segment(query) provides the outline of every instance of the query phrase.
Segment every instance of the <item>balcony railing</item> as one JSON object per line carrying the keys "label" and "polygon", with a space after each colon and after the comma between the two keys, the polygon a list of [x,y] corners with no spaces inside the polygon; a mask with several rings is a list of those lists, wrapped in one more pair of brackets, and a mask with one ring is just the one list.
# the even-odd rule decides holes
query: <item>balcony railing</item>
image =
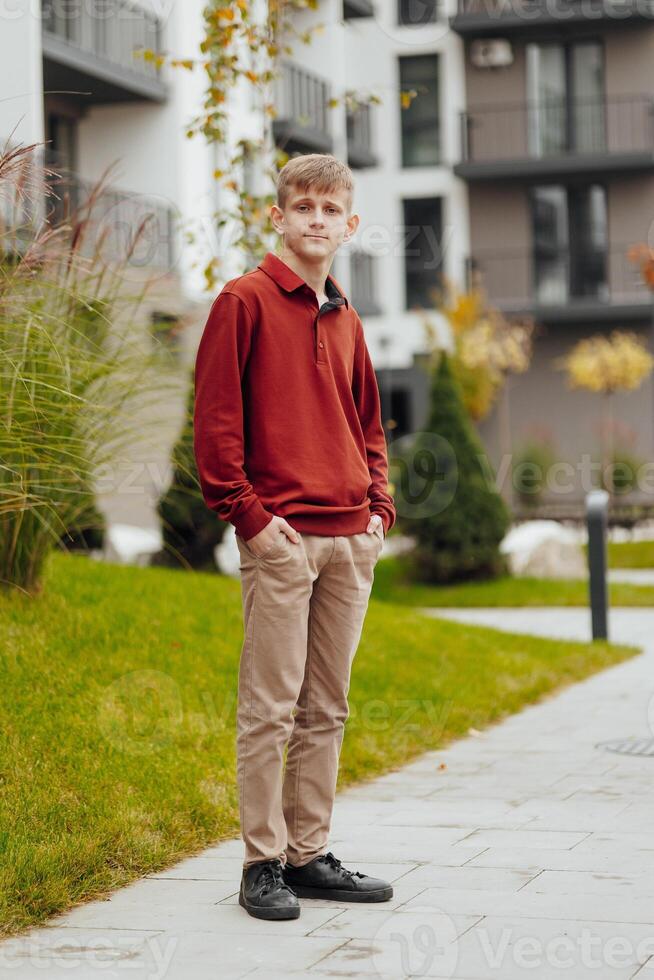
{"label": "balcony railing", "polygon": [[325,79],[291,62],[284,62],[275,83],[275,109],[277,114],[273,122],[273,131],[276,142],[284,149],[292,152],[296,150],[303,151],[328,152],[332,149],[332,140],[329,123],[329,113],[330,85]]}
{"label": "balcony railing", "polygon": [[378,291],[375,273],[375,257],[361,250],[357,249],[351,252],[351,284],[352,304],[360,315],[378,315],[381,311],[378,295]]}
{"label": "balcony railing", "polygon": [[[109,88],[134,90],[134,95],[159,97],[163,92],[159,69],[155,62],[146,60],[136,52],[148,49],[160,54],[162,49],[161,22],[153,13],[127,0],[87,0],[83,3],[71,4],[56,0],[42,0],[43,55],[45,59],[54,63],[62,80],[68,77],[65,73],[70,71],[92,76]],[[89,95],[91,101],[103,100],[103,87],[101,83]]]}
{"label": "balcony railing", "polygon": [[621,97],[578,99],[572,102],[561,99],[549,99],[545,101],[496,105],[470,110],[462,114],[462,164],[484,165],[489,167],[527,161],[542,168],[540,161],[590,157],[613,158],[615,162],[645,156],[654,157],[654,100],[645,94]]}
{"label": "balcony railing", "polygon": [[564,248],[535,254],[527,248],[519,250],[479,250],[468,263],[468,284],[482,287],[491,303],[506,312],[553,311],[574,313],[575,309],[597,313],[603,309],[608,312],[617,307],[648,307],[651,303],[651,295],[644,283],[639,268],[628,257],[629,245],[614,245],[609,248],[591,247],[577,253]]}
{"label": "balcony railing", "polygon": [[348,161],[351,167],[360,168],[377,165],[377,158],[373,150],[372,129],[372,112],[370,104],[359,105],[355,110],[348,112],[346,117]]}
{"label": "balcony railing", "polygon": [[596,25],[600,20],[623,21],[628,18],[646,20],[654,17],[654,0],[458,0],[456,14],[452,20],[453,28],[462,33],[490,33],[499,28],[504,31],[511,30],[517,33],[532,31],[539,26],[549,28],[557,24],[562,28],[579,24]]}
{"label": "balcony railing", "polygon": [[82,254],[90,255],[98,251],[103,259],[109,263],[123,261],[133,241],[137,243],[129,262],[132,267],[153,268],[171,271],[175,265],[176,255],[174,246],[175,230],[174,208],[163,201],[104,185],[87,210],[95,183],[59,165],[56,154],[49,150],[45,156],[48,168],[56,172],[56,176],[48,179],[53,193],[46,200],[47,219],[53,223],[64,220],[82,208],[81,216],[88,221],[81,247]]}

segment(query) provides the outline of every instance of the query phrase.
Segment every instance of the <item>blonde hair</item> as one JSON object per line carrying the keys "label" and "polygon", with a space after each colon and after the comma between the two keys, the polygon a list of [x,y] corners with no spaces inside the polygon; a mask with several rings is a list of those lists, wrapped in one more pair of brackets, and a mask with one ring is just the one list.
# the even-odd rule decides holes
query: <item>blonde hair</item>
{"label": "blonde hair", "polygon": [[277,206],[283,210],[286,205],[291,188],[306,192],[310,187],[318,193],[325,193],[338,188],[345,189],[348,193],[348,211],[352,207],[354,184],[353,174],[349,167],[331,154],[312,153],[296,156],[287,161],[278,174],[277,183]]}

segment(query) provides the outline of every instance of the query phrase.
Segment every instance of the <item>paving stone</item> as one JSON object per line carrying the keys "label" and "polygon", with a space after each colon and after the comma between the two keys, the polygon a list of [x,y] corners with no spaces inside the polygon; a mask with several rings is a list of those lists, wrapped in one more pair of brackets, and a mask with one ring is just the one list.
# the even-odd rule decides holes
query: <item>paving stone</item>
{"label": "paving stone", "polygon": [[603,829],[618,829],[624,826],[625,813],[629,808],[627,801],[604,802],[600,801],[588,803],[535,798],[518,806],[514,812],[517,821],[522,816],[532,819],[528,831],[541,830],[576,830],[592,832]]}
{"label": "paving stone", "polygon": [[605,853],[574,848],[568,850],[490,847],[470,859],[467,863],[466,867],[478,867],[515,869],[535,873],[542,870],[565,871],[588,871],[606,874],[635,874],[646,870],[654,874],[654,851],[650,852],[649,861],[646,854],[642,852],[628,854],[617,852]]}
{"label": "paving stone", "polygon": [[380,824],[387,826],[441,826],[451,824],[471,826],[479,822],[487,824],[495,824],[498,820],[518,825],[532,819],[532,814],[527,814],[523,820],[519,808],[508,805],[502,801],[477,799],[463,800],[448,800],[436,797],[428,803],[417,802],[409,809],[396,809],[380,820]]}
{"label": "paving stone", "polygon": [[593,919],[617,924],[627,922],[649,924],[652,918],[651,910],[652,904],[649,899],[579,894],[541,894],[524,888],[516,892],[506,892],[486,890],[464,890],[427,888],[406,903],[404,909],[408,911],[419,906],[434,907],[449,914],[484,915],[492,914],[536,919],[557,918],[568,916],[573,919]]}
{"label": "paving stone", "polygon": [[130,975],[135,977],[138,963],[145,977],[150,970],[155,977],[159,969],[169,963],[175,944],[162,940],[158,932],[133,929],[121,931],[105,927],[93,929],[46,926],[4,941],[0,945],[0,978],[27,980],[44,979],[59,980],[73,976],[83,978]]}
{"label": "paving stone", "polygon": [[617,896],[624,896],[629,899],[639,897],[649,897],[654,899],[654,873],[641,873],[623,874],[594,871],[559,871],[545,870],[538,875],[533,877],[525,884],[524,892],[533,891],[546,894],[581,894]]}
{"label": "paving stone", "polygon": [[423,888],[432,887],[442,888],[494,890],[514,892],[526,885],[541,870],[533,872],[514,869],[499,869],[479,867],[468,864],[462,867],[440,867],[432,863],[417,867],[403,876],[400,880],[403,885],[411,886],[420,884]]}
{"label": "paving stone", "polygon": [[235,880],[239,882],[242,871],[242,860],[238,858],[223,858],[214,856],[208,857],[202,855],[187,859],[170,868],[159,871],[148,876],[148,879],[179,879],[223,881],[229,881],[233,885]]}
{"label": "paving stone", "polygon": [[[571,958],[575,971],[564,972],[548,948],[530,933],[529,926],[524,937],[516,937],[515,946],[507,949],[500,934],[498,946],[490,945],[492,938],[488,937],[488,947],[482,946],[471,938],[476,926],[451,945],[441,945],[437,933],[433,933],[433,946],[424,945],[412,940],[412,936],[429,934],[429,921],[425,920],[419,933],[413,924],[406,928],[406,934],[396,933],[396,939],[351,940],[327,956],[309,972],[309,976],[377,976],[395,980],[399,977],[420,976],[456,980],[523,980],[527,976],[545,980],[557,980],[566,975],[578,980],[588,980],[599,977],[603,980],[629,980],[638,966],[625,962],[615,967],[606,965],[600,974],[596,965],[587,967]],[[407,917],[398,912],[396,919]],[[574,941],[570,944],[574,953]]]}
{"label": "paving stone", "polygon": [[477,846],[530,847],[553,848],[558,849],[571,848],[581,843],[587,835],[582,832],[556,831],[523,829],[509,830],[494,828],[474,830],[460,842],[466,847]]}
{"label": "paving stone", "polygon": [[629,923],[617,924],[591,920],[557,919],[531,919],[491,915],[481,920],[457,940],[458,956],[456,976],[460,972],[481,978],[516,978],[520,980],[531,976],[552,978],[566,976],[574,979],[596,977],[601,979],[631,977],[647,958],[652,950],[654,931],[650,925]]}
{"label": "paving stone", "polygon": [[588,835],[578,846],[577,850],[582,853],[588,851],[606,854],[617,854],[621,853],[627,856],[642,853],[648,861],[654,853],[654,834],[638,832],[599,832]]}
{"label": "paving stone", "polygon": [[[370,907],[360,906],[342,910],[334,917],[324,924],[316,928],[311,934],[315,936],[349,939],[371,939],[378,934],[382,928],[387,925],[397,926],[401,931],[402,923],[401,915],[407,915],[401,909],[396,911],[383,911]],[[455,925],[456,935],[459,936],[481,919],[480,916],[459,915],[451,917]]]}

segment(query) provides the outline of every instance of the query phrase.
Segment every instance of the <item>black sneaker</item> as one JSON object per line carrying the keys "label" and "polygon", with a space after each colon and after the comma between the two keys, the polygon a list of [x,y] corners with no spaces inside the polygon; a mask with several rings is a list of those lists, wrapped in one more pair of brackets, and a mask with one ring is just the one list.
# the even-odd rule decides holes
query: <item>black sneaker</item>
{"label": "black sneaker", "polygon": [[320,855],[301,867],[294,867],[287,862],[283,872],[284,880],[299,897],[336,900],[354,902],[380,902],[389,900],[393,894],[393,887],[385,880],[372,877],[345,869],[331,851],[324,855]]}
{"label": "black sneaker", "polygon": [[238,903],[253,917],[272,920],[297,918],[300,914],[300,906],[295,891],[284,882],[280,858],[267,861],[258,862],[243,869]]}

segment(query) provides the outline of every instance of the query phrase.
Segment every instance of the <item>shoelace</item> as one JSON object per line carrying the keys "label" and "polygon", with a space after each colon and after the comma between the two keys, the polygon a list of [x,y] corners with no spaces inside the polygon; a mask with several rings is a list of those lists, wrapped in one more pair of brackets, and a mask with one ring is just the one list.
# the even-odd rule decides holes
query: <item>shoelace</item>
{"label": "shoelace", "polygon": [[263,883],[262,894],[265,894],[278,885],[295,895],[295,893],[284,881],[282,873],[282,868],[280,863],[273,864],[267,864],[263,865],[259,880]]}
{"label": "shoelace", "polygon": [[356,877],[362,878],[366,876],[361,873],[349,870],[343,867],[341,861],[335,857],[335,855],[331,852],[327,852],[323,857],[333,868],[342,874],[351,878]]}

